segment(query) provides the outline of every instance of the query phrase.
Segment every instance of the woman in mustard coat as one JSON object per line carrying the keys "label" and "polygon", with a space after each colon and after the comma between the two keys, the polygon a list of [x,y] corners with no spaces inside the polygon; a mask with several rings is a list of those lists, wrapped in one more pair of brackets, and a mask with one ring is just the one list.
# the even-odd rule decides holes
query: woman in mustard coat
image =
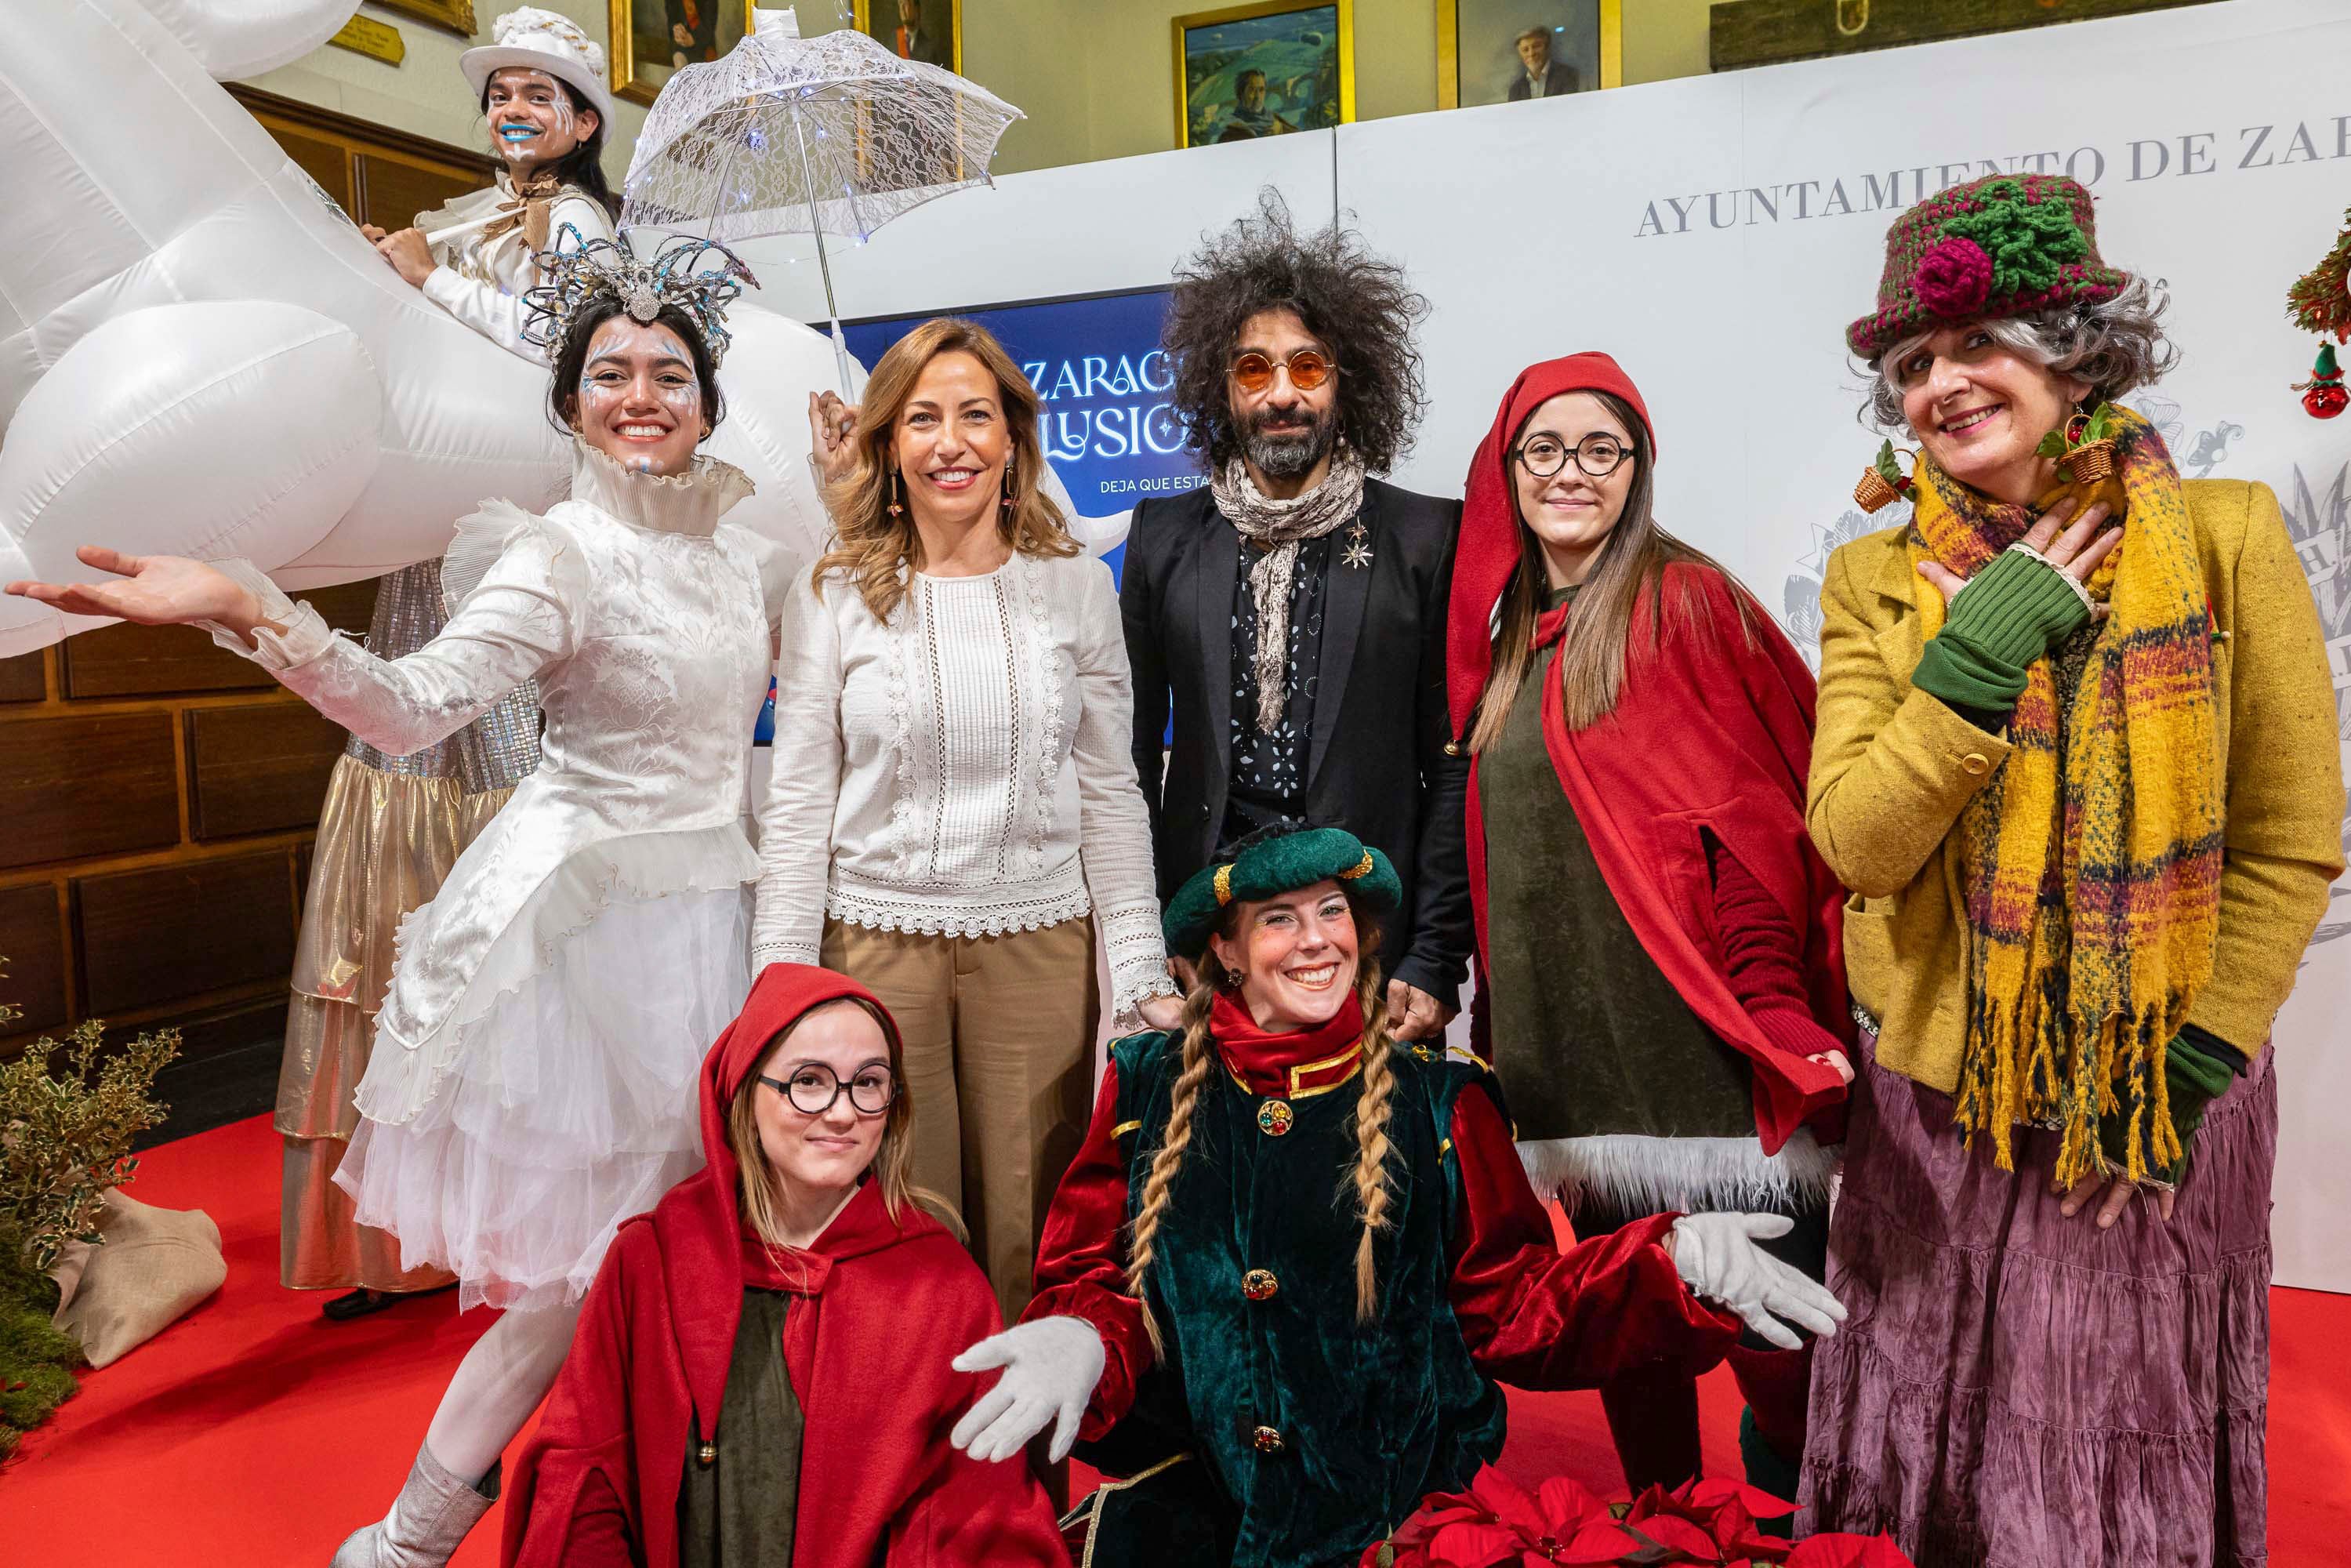
{"label": "woman in mustard coat", "polygon": [[2343,792],[2331,681],[2315,612],[2271,491],[2256,483],[2181,480],[2158,433],[2115,400],[2154,381],[2173,359],[2149,286],[2099,257],[2088,193],[2062,177],[1988,179],[1945,192],[1905,214],[1890,231],[1878,309],[1848,330],[1878,424],[1918,441],[1911,521],[1837,550],[1824,577],[1822,676],[1807,815],[1815,843],[1851,892],[1843,925],[1850,987],[1865,1030],[1827,1278],[1853,1321],[1816,1353],[1800,1530],[1890,1531],[1923,1568],[2182,1568],[2264,1562],[2268,1219],[2279,1092],[2263,1047],[2342,863]]}

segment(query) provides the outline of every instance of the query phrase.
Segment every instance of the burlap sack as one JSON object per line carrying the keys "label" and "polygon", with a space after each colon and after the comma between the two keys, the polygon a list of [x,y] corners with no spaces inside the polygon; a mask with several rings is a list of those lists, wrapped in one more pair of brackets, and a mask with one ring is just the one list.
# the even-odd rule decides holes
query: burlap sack
{"label": "burlap sack", "polygon": [[91,1367],[103,1367],[149,1339],[211,1295],[225,1281],[226,1271],[218,1228],[203,1210],[175,1211],[145,1206],[116,1190],[107,1194],[99,1228],[105,1239],[100,1246],[68,1246],[51,1272],[61,1289],[61,1304],[54,1319],[57,1327],[79,1338]]}

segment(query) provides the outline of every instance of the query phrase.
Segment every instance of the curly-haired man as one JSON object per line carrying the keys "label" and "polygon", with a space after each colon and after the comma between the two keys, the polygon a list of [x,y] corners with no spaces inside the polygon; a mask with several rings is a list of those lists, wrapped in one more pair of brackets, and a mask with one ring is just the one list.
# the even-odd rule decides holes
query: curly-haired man
{"label": "curly-haired man", "polygon": [[[1300,235],[1278,196],[1267,192],[1257,213],[1212,237],[1179,269],[1163,338],[1177,379],[1171,396],[1209,476],[1203,488],[1136,507],[1120,597],[1135,687],[1134,756],[1152,818],[1162,899],[1247,831],[1279,821],[1341,822],[1392,858],[1405,885],[1380,948],[1400,1037],[1434,1035],[1455,1013],[1472,937],[1462,828],[1468,762],[1449,747],[1444,681],[1447,607],[1460,505],[1408,492],[1379,481],[1408,445],[1422,408],[1420,361],[1413,332],[1427,308],[1400,270],[1339,226]],[[1162,752],[1172,708],[1173,749]]]}

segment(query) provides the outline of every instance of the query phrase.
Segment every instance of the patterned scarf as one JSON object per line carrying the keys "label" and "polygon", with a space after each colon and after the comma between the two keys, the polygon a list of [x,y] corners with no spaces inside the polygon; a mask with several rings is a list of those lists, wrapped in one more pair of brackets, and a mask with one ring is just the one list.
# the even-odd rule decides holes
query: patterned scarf
{"label": "patterned scarf", "polygon": [[[2209,607],[2179,475],[2158,432],[2123,410],[2114,477],[2078,493],[2084,507],[2102,497],[2126,524],[2123,540],[2087,581],[2111,615],[2032,664],[2009,727],[2010,756],[1961,816],[1961,873],[1970,933],[1969,1012],[1954,1119],[1969,1138],[1989,1130],[2001,1168],[2012,1168],[2009,1130],[2020,1121],[2063,1131],[2054,1179],[2060,1189],[2101,1168],[2097,1120],[2104,1113],[2127,1115],[2126,1171],[2133,1179],[2172,1164],[2180,1154],[2165,1092],[2164,1052],[2210,972],[2218,916],[2224,808],[2217,760]],[[1969,577],[2026,531],[2043,509],[1991,502],[1920,457],[1909,553]],[[1919,595],[1923,635],[1938,632],[1947,612],[1939,594]]]}
{"label": "patterned scarf", "polygon": [[1352,519],[1361,508],[1365,473],[1360,457],[1343,443],[1335,449],[1324,481],[1292,500],[1267,498],[1249,477],[1242,459],[1233,458],[1210,480],[1213,504],[1242,537],[1268,547],[1250,570],[1257,637],[1253,664],[1258,691],[1257,727],[1260,734],[1270,735],[1280,727],[1287,690],[1283,677],[1289,642],[1289,611],[1295,564],[1301,542],[1325,536]]}

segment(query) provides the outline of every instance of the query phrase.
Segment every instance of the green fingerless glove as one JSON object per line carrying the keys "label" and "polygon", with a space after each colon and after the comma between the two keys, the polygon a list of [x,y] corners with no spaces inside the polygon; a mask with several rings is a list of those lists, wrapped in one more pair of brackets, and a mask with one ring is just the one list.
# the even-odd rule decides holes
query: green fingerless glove
{"label": "green fingerless glove", "polygon": [[[2248,1068],[2246,1059],[2225,1042],[2191,1024],[2168,1044],[2165,1057],[2166,1090],[2174,1130],[2183,1151],[2179,1158],[2168,1170],[2150,1170],[2150,1176],[2175,1186],[2184,1176],[2188,1161],[2187,1151],[2210,1102],[2224,1092],[2235,1077]],[[2116,1169],[2126,1168],[2126,1119],[2119,1113],[2102,1116],[2100,1125],[2102,1152]]]}
{"label": "green fingerless glove", "polygon": [[1952,601],[1949,621],[1926,648],[1912,675],[1913,685],[1958,709],[2005,714],[2023,693],[2028,665],[2091,622],[2091,610],[2060,569],[2021,549],[2004,550],[1982,569]]}

